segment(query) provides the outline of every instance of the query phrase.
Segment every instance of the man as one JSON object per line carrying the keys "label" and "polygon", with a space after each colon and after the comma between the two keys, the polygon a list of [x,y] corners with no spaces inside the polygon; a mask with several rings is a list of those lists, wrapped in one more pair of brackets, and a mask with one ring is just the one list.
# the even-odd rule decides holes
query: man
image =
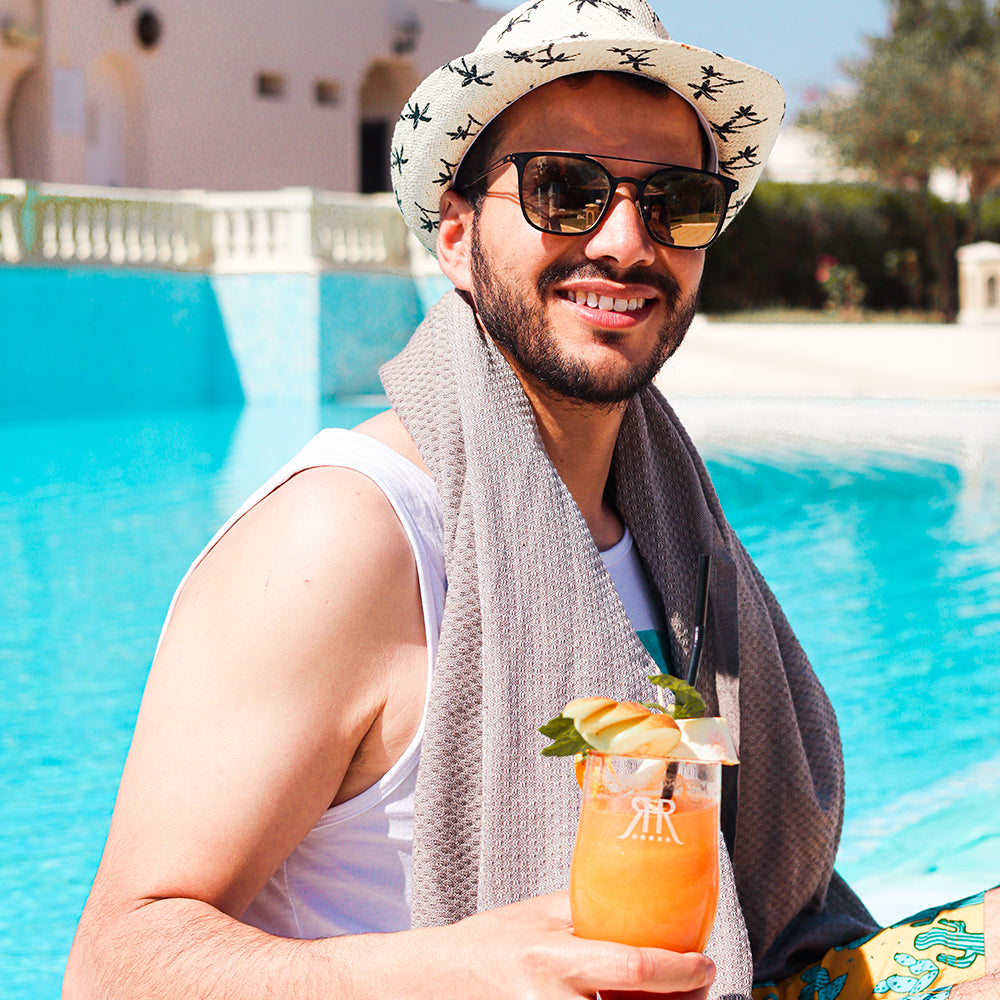
{"label": "man", "polygon": [[[831,869],[841,817],[839,746],[831,710],[777,607],[723,518],[700,460],[649,380],[682,339],[695,305],[705,251],[751,190],[781,119],[780,87],[764,73],[667,39],[643,0],[535,0],[504,17],[475,52],[430,76],[406,107],[392,145],[400,207],[455,285],[383,376],[393,408],[352,432],[325,432],[246,504],[215,539],[178,590],[149,676],[106,847],[68,964],[64,997],[594,997],[639,991],[686,998],[748,995],[750,962],[737,890],[760,974],[777,975],[874,926]],[[738,730],[743,765],[727,790],[723,824],[737,883],[724,852],[722,914],[707,958],[575,938],[564,888],[578,800],[570,767],[540,758],[536,727],[576,694],[649,697],[646,675],[656,669],[637,632],[658,634],[666,670],[690,653],[695,562],[707,550],[714,559],[708,642],[696,683]]]}

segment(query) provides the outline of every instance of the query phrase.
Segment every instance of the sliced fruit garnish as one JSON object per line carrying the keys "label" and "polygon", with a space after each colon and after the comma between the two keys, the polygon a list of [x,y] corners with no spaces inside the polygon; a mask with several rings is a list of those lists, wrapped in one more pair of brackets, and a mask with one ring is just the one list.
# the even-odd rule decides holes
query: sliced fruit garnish
{"label": "sliced fruit garnish", "polygon": [[[616,729],[623,724],[629,724],[637,720],[649,717],[651,711],[641,704],[634,702],[616,702],[612,701],[611,705],[599,708],[590,714],[583,716],[570,716],[574,721],[577,729],[588,741],[607,730]],[[563,714],[566,715],[565,708]]]}
{"label": "sliced fruit garnish", "polygon": [[676,722],[668,716],[653,712],[647,707],[637,703],[625,701],[599,708],[589,715],[574,718],[574,725],[588,745],[602,753],[665,756],[680,739],[680,730]]}
{"label": "sliced fruit garnish", "polygon": [[582,757],[591,749],[607,754],[722,763],[738,763],[736,749],[725,720],[716,718],[689,718],[677,720],[652,708],[633,702],[623,702],[602,698],[577,698],[568,703],[562,714],[540,727],[540,732],[553,742],[541,752],[547,756],[576,755],[579,782]]}
{"label": "sliced fruit garnish", "polygon": [[602,709],[609,709],[619,703],[612,698],[582,697],[574,699],[567,703],[561,714],[566,718],[573,719],[584,718]]}
{"label": "sliced fruit garnish", "polygon": [[[616,731],[606,741],[606,753],[625,756],[634,755],[661,757],[671,756],[682,734],[677,722],[665,715],[651,713],[644,718],[633,720],[619,727],[615,727]],[[604,736],[604,731],[598,734],[598,739]]]}

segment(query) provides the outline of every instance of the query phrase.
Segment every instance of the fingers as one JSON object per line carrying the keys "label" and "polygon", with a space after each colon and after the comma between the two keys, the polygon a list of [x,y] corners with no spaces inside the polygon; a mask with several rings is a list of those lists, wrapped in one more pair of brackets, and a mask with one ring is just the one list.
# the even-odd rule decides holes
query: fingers
{"label": "fingers", "polygon": [[654,948],[642,948],[576,937],[573,933],[567,892],[561,892],[530,899],[471,917],[449,929],[437,929],[437,934],[457,934],[451,960],[463,971],[459,981],[475,986],[467,995],[481,998],[513,995],[551,998],[560,1000],[592,998],[599,992],[603,1000],[630,1000],[634,996],[657,994],[670,996],[670,1000],[705,1000],[716,971],[710,959],[699,953],[681,954]]}
{"label": "fingers", "polygon": [[633,995],[654,994],[671,994],[673,1000],[704,1000],[715,977],[715,965],[710,959],[699,953],[680,954],[653,948],[637,948],[600,942],[588,942],[602,953],[589,956],[590,985],[597,988],[604,999],[630,1000]]}
{"label": "fingers", "polygon": [[[652,996],[656,996],[656,993],[637,992],[633,990],[601,990],[600,1000],[648,1000]],[[670,1000],[707,1000],[709,988],[706,986],[699,990],[692,990],[686,993],[670,993]]]}

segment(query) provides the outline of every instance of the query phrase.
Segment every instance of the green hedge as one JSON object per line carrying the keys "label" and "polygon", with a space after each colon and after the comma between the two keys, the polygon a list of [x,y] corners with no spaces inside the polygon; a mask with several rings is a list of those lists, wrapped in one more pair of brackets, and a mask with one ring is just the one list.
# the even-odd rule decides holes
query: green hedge
{"label": "green hedge", "polygon": [[[773,307],[819,309],[827,302],[831,285],[821,285],[816,275],[823,258],[835,260],[842,268],[853,268],[865,290],[864,309],[875,311],[931,311],[951,318],[958,312],[956,250],[963,241],[968,219],[968,207],[946,202],[932,195],[857,184],[798,184],[761,181],[748,203],[718,243],[709,250],[702,292],[702,308],[707,314]],[[1000,240],[1000,197],[993,197],[981,207],[977,239]]]}

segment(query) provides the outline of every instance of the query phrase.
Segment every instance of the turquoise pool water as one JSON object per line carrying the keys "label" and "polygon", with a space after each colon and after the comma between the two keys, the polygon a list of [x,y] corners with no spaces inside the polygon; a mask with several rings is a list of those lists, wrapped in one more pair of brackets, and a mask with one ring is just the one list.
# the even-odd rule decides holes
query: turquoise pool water
{"label": "turquoise pool water", "polygon": [[[321,425],[350,426],[380,406],[198,407],[154,414],[0,423],[0,894],[0,994],[57,998],[65,955],[101,851],[148,664],[171,593],[187,566],[228,513]],[[1000,881],[1000,729],[995,680],[1000,651],[1000,481],[995,450],[972,471],[963,459],[841,449],[831,458],[819,450],[769,451],[764,456],[713,446],[705,450],[725,508],[786,609],[838,709],[847,760],[848,812],[839,866],[883,920],[922,904]]]}

